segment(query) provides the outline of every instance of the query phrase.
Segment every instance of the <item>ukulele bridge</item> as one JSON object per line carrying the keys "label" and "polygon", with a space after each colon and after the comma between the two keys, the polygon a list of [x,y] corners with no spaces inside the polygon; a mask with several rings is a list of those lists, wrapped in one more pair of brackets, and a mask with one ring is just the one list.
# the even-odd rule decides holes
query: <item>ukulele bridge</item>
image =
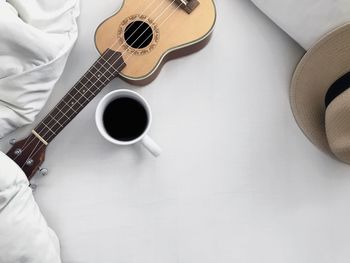
{"label": "ukulele bridge", "polygon": [[200,2],[197,0],[175,0],[175,2],[177,2],[180,6],[181,4],[182,9],[184,9],[188,14],[192,13],[195,9],[196,8],[199,6]]}

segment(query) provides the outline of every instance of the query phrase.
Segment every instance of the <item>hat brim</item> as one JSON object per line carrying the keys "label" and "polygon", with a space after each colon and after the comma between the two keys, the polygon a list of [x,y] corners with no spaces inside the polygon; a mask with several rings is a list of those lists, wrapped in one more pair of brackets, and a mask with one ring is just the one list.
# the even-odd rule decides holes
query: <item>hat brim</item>
{"label": "hat brim", "polygon": [[290,95],[291,107],[296,121],[301,129],[311,142],[324,152],[330,152],[327,139],[325,125],[325,96],[329,88],[335,81],[346,73],[350,71],[350,22],[327,34],[310,49],[306,53],[298,65],[292,79]]}

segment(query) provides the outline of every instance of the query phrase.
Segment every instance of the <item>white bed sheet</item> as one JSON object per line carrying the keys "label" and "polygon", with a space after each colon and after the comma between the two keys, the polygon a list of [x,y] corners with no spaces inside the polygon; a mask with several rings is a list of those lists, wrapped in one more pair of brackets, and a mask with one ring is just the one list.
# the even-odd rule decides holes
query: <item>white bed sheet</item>
{"label": "white bed sheet", "polygon": [[[114,81],[49,145],[45,165],[49,170],[49,176],[34,178],[38,186],[35,196],[49,225],[59,234],[63,263],[129,262],[136,263],[191,263],[196,262],[207,263],[256,262],[313,263],[345,262],[349,259],[350,213],[348,206],[350,199],[350,184],[349,167],[330,158],[317,150],[303,135],[295,123],[289,107],[289,83],[295,66],[304,51],[247,0],[217,0],[218,21],[213,40],[206,49],[197,54],[168,63],[156,81],[144,88],[134,88],[118,79]],[[125,148],[110,145],[99,135],[94,123],[94,111],[99,100],[103,95],[117,88],[132,88],[140,92],[149,102],[153,110],[154,120],[150,135],[163,147],[163,155],[156,160],[140,146]],[[64,73],[43,113],[47,113],[98,56],[93,41],[94,28],[121,5],[121,0],[94,1],[81,0],[80,35]],[[1,149],[8,150],[7,139],[27,134],[31,126],[1,140]]]}

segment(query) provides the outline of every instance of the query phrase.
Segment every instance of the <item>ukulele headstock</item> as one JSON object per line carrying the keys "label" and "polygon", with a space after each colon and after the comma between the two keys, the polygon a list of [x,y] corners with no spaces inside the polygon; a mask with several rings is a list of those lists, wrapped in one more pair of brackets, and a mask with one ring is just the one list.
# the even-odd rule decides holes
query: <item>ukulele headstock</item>
{"label": "ukulele headstock", "polygon": [[42,143],[39,139],[32,134],[26,138],[17,142],[13,141],[11,149],[7,152],[7,156],[13,160],[23,171],[26,175],[29,181],[39,169],[42,163],[44,162],[45,158],[46,145]]}

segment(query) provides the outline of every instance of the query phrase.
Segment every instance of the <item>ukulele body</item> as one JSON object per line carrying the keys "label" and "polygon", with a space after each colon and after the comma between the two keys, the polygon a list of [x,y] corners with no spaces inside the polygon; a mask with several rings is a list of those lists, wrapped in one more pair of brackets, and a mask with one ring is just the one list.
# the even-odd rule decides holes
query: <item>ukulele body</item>
{"label": "ukulele body", "polygon": [[192,53],[204,47],[208,41],[213,29],[216,18],[215,6],[212,0],[125,0],[121,9],[114,15],[105,20],[97,29],[95,36],[96,47],[101,55],[89,69],[36,127],[32,130],[31,134],[22,140],[15,142],[7,154],[24,172],[29,180],[35,175],[45,158],[45,151],[47,146],[60,132],[113,78],[120,77],[133,84],[140,85],[146,85],[156,77],[162,66],[167,60]]}
{"label": "ukulele body", "polygon": [[95,43],[100,55],[108,48],[121,53],[127,66],[120,73],[120,77],[126,81],[134,85],[146,85],[156,78],[165,62],[171,59],[190,54],[203,48],[209,41],[216,19],[216,12],[213,0],[199,0],[199,4],[190,14],[180,7],[177,1],[169,0],[124,0],[122,7],[118,12],[101,23],[97,29],[95,35]]}

